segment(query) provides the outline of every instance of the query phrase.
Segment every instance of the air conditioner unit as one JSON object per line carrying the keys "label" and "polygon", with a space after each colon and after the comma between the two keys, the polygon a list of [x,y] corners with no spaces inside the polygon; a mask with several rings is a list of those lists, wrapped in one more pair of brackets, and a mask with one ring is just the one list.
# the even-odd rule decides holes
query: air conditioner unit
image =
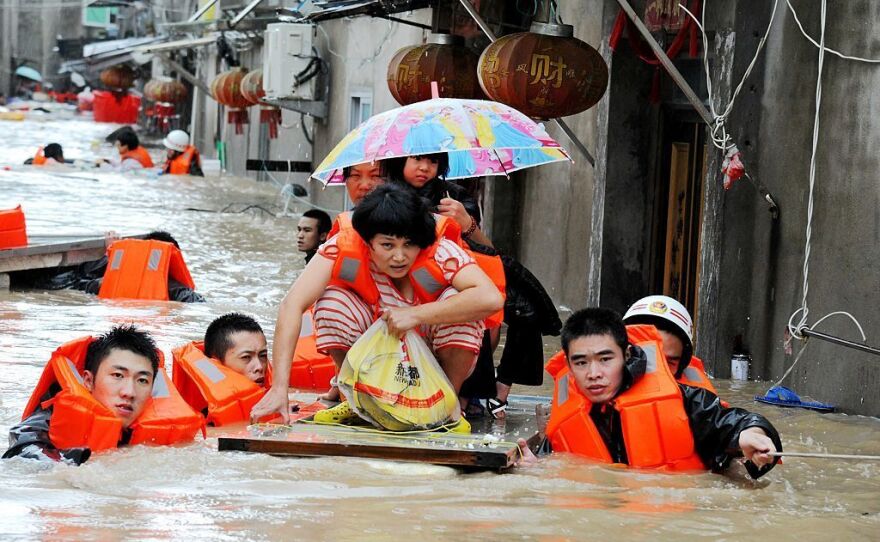
{"label": "air conditioner unit", "polygon": [[263,61],[263,85],[267,99],[279,99],[294,98],[308,100],[314,99],[316,75],[303,82],[316,69],[320,67],[312,63],[314,54],[312,48],[314,33],[314,26],[309,24],[289,23],[274,23],[268,25],[265,33]]}

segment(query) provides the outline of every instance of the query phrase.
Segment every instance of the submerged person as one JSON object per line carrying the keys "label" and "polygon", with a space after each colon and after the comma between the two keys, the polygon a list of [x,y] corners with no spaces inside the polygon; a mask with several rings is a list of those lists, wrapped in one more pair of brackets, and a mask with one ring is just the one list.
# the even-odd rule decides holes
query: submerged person
{"label": "submerged person", "polygon": [[[27,285],[36,289],[57,290],[69,288],[83,291],[97,296],[101,291],[107,271],[108,263],[108,254],[97,260],[82,263],[75,267],[48,271],[52,274],[42,274],[39,278]],[[204,297],[189,286],[181,282],[173,276],[166,276],[167,284],[167,298],[172,301],[187,302],[205,302]],[[154,240],[172,244],[175,249],[179,251],[180,247],[177,241],[170,233],[163,231],[153,231],[144,236],[143,241]],[[142,282],[151,278],[140,270],[131,277]],[[112,272],[126,274],[127,270],[120,267]],[[111,249],[114,238],[108,238],[108,243]]]}
{"label": "submerged person", "polygon": [[162,167],[162,172],[166,174],[181,175],[204,176],[201,166],[201,162],[199,153],[196,147],[190,144],[190,137],[184,130],[172,130],[163,140],[163,144],[167,150],[166,156],[166,160]]}
{"label": "submerged person", "polygon": [[51,143],[43,147],[39,148],[34,157],[28,159],[23,163],[26,165],[33,165],[38,166],[63,164],[67,163],[63,154],[63,149],[61,145],[57,143]]}
{"label": "submerged person", "polygon": [[297,225],[297,250],[304,253],[307,264],[314,256],[319,246],[326,241],[332,226],[332,221],[330,217],[326,212],[316,209],[311,209],[304,212]]}
{"label": "submerged person", "polygon": [[[177,394],[167,394],[153,398],[154,382],[163,378],[163,388],[168,385],[164,371],[160,366],[161,355],[151,337],[133,326],[117,326],[98,338],[88,337],[65,344],[53,354],[25,410],[23,420],[12,428],[9,434],[10,446],[3,456],[60,461],[76,464],[84,463],[94,451],[143,442],[166,444],[191,440],[202,426],[201,417],[184,403]],[[156,404],[156,408],[147,410],[151,401]]]}
{"label": "submerged person", "polygon": [[173,376],[174,384],[191,407],[205,415],[208,424],[218,426],[247,420],[254,404],[264,395],[267,385],[268,358],[267,341],[262,328],[253,317],[234,312],[225,314],[213,320],[206,330],[203,343],[193,342],[173,350],[174,363]]}
{"label": "submerged person", "polygon": [[[761,415],[737,408],[723,408],[715,394],[705,389],[681,384],[675,381],[663,357],[660,339],[632,341],[628,338],[627,329],[618,314],[608,309],[590,308],[575,312],[566,322],[562,331],[562,346],[567,366],[555,370],[556,387],[553,406],[546,430],[547,440],[552,451],[572,453],[601,462],[625,464],[631,467],[669,471],[725,470],[735,458],[745,456],[748,475],[757,478],[767,473],[779,460],[771,453],[783,450],[780,437],[773,425]],[[533,462],[535,458],[523,439],[519,443],[526,463]],[[658,411],[659,416],[645,414]]]}
{"label": "submerged person", "polygon": [[[460,246],[437,235],[434,218],[424,201],[409,189],[387,185],[377,188],[363,199],[352,214],[351,225],[341,224],[340,232],[325,243],[293,285],[281,303],[276,325],[273,358],[273,374],[287,375],[300,332],[303,314],[315,303],[314,318],[318,350],[331,356],[337,367],[341,367],[346,353],[378,317],[384,319],[391,334],[400,335],[411,329],[421,330],[456,392],[472,370],[482,339],[483,319],[502,308],[502,297],[491,281]],[[288,420],[287,382],[277,378],[267,395],[253,409],[251,419],[278,412]],[[321,414],[329,420],[340,422],[356,418],[349,404],[345,402]],[[424,273],[429,273],[437,289],[428,288],[423,282]],[[462,418],[459,424],[463,429],[467,423]]]}
{"label": "submerged person", "polygon": [[702,360],[693,355],[693,321],[687,309],[678,301],[668,296],[660,295],[653,295],[642,298],[629,307],[623,318],[629,331],[633,325],[645,325],[655,327],[662,339],[663,352],[671,373],[679,383],[704,388],[716,394],[716,390],[706,374]]}
{"label": "submerged person", "polygon": [[155,166],[149,154],[146,150],[140,143],[139,138],[133,130],[119,130],[115,135],[114,146],[119,154],[111,159],[100,159],[97,163],[98,166],[108,165],[114,169],[121,172],[150,168]]}

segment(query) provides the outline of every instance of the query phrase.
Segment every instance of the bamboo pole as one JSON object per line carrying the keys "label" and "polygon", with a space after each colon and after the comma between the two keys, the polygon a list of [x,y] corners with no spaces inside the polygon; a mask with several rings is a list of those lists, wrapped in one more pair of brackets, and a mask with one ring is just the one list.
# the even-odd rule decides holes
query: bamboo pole
{"label": "bamboo pole", "polygon": [[833,459],[856,460],[865,460],[880,461],[880,455],[865,455],[843,454],[816,453],[800,452],[770,452],[768,455],[775,457],[797,457],[812,458]]}

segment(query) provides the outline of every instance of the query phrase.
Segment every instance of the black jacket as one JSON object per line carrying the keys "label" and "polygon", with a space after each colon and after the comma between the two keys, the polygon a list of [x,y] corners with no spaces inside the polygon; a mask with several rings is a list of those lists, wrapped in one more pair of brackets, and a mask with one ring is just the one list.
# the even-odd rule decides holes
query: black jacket
{"label": "black jacket", "polygon": [[20,457],[45,461],[61,461],[76,465],[84,463],[90,456],[91,452],[90,448],[73,448],[61,450],[55,447],[49,438],[49,430],[53,408],[43,409],[39,406],[33,414],[10,429],[9,436],[9,447],[1,458]]}
{"label": "black jacket", "polygon": [[[734,458],[742,457],[738,442],[740,433],[747,428],[760,427],[772,440],[778,451],[783,451],[779,434],[771,423],[761,415],[739,408],[724,408],[716,395],[705,389],[679,384],[694,441],[696,451],[705,466],[714,472],[720,472],[726,469]],[[614,462],[628,464],[619,411],[604,405],[593,405],[590,415]],[[647,359],[643,350],[634,346],[633,355],[627,362],[622,385],[618,395],[630,388],[634,382],[644,375]],[[778,461],[778,457],[773,464],[759,468],[747,461],[745,465],[750,476],[756,478],[765,475]]]}

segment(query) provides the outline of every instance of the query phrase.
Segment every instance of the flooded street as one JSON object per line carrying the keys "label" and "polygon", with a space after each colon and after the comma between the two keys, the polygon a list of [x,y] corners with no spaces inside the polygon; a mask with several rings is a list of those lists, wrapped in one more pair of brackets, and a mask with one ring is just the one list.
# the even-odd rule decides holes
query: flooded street
{"label": "flooded street", "polygon": [[[341,458],[295,459],[216,451],[216,438],[177,448],[132,447],[95,456],[80,468],[15,459],[0,461],[0,529],[3,540],[167,540],[385,540],[402,535],[422,541],[525,539],[558,540],[689,539],[738,540],[758,536],[780,540],[877,540],[880,532],[880,462],[790,458],[755,484],[741,476],[648,474],[597,466],[556,455],[532,469],[501,475],[493,473],[466,474],[444,467]],[[255,208],[244,212],[209,212],[258,205],[277,213],[285,205],[277,185],[227,177],[181,178],[128,175],[63,167],[47,170],[18,166],[41,145],[54,140],[62,144],[67,158],[89,160],[115,152],[102,138],[116,127],[75,120],[0,122],[0,164],[13,166],[0,172],[0,209],[22,203],[30,234],[99,233],[110,230],[129,235],[164,228],[177,238],[204,304],[108,302],[78,291],[0,291],[0,439],[16,423],[50,353],[62,342],[130,321],[151,332],[168,359],[172,348],[201,337],[212,318],[234,309],[255,315],[271,337],[277,303],[305,264],[293,240],[297,216],[275,218]],[[779,428],[786,451],[880,454],[880,419],[780,409],[752,402],[752,396],[763,393],[769,384],[717,382],[720,394],[732,403],[764,414]],[[514,393],[549,393],[549,376],[542,389],[516,388]],[[553,352],[559,344],[551,338],[546,351]]]}

